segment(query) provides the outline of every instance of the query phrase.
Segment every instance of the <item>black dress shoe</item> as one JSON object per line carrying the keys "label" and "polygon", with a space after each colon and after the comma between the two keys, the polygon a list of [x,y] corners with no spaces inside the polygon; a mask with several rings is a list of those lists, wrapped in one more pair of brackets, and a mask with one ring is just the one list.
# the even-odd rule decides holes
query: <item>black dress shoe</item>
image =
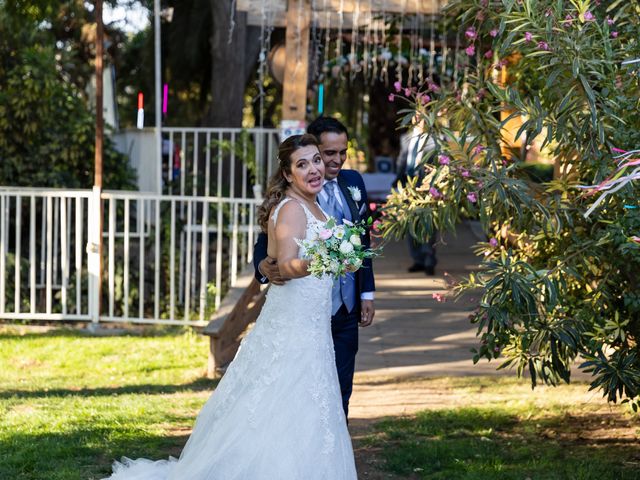
{"label": "black dress shoe", "polygon": [[424,271],[425,269],[425,274],[429,276],[434,276],[435,274],[435,267],[433,266],[425,266]]}
{"label": "black dress shoe", "polygon": [[408,268],[408,272],[413,273],[426,270],[425,269],[425,266],[422,264],[414,263],[413,265]]}

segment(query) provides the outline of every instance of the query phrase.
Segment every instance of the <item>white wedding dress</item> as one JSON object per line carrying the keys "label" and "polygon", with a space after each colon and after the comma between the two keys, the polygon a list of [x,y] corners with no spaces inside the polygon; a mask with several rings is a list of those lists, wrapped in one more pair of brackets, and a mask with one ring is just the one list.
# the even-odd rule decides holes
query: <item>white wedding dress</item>
{"label": "white wedding dress", "polygon": [[[193,431],[179,459],[155,461],[125,458],[113,465],[113,480],[357,480],[352,446],[342,406],[331,334],[331,279],[308,276],[290,281],[281,286],[271,285],[263,308],[254,328],[244,339],[237,354],[216,389],[199,414]],[[314,230],[320,223],[302,203],[307,219],[306,238],[310,239]],[[272,219],[275,224],[280,207],[291,199],[285,198],[275,209]]]}

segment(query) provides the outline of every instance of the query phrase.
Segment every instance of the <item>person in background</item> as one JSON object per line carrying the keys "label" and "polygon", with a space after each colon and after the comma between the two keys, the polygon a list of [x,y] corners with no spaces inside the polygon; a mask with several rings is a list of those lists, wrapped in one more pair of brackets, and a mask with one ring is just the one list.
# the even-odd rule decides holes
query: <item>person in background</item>
{"label": "person in background", "polygon": [[[421,165],[428,152],[435,148],[435,143],[432,137],[424,131],[424,120],[416,116],[410,129],[401,136],[401,148],[398,159],[396,184],[404,185],[409,177],[420,176],[425,172]],[[409,250],[413,263],[408,269],[409,273],[424,271],[426,275],[434,276],[437,263],[435,244],[437,237],[437,232],[428,239],[417,239],[408,234]]]}

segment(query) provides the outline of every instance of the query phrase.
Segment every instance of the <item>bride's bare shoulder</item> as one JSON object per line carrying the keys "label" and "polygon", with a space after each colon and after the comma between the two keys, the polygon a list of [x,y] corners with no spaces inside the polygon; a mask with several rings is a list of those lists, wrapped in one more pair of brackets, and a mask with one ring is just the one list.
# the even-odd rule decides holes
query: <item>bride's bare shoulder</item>
{"label": "bride's bare shoulder", "polygon": [[284,223],[284,224],[293,225],[299,224],[303,225],[306,224],[306,216],[302,206],[297,200],[291,200],[284,203],[282,203],[272,208],[270,215],[271,223],[278,225]]}

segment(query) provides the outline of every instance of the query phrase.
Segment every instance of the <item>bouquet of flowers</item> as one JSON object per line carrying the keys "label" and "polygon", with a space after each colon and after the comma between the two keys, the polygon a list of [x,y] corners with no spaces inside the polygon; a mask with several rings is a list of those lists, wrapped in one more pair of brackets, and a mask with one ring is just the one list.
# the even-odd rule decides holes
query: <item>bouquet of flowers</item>
{"label": "bouquet of flowers", "polygon": [[[355,271],[362,266],[364,259],[376,257],[379,252],[369,249],[365,249],[361,242],[361,236],[365,231],[367,224],[363,222],[354,223],[344,220],[344,224],[338,225],[333,217],[324,224],[319,226],[315,229],[313,238],[306,240],[296,240],[297,244],[304,249],[304,257],[310,260],[309,270],[310,274],[319,277],[329,275],[335,278],[339,277],[350,271]],[[370,218],[368,223],[372,223]]]}

